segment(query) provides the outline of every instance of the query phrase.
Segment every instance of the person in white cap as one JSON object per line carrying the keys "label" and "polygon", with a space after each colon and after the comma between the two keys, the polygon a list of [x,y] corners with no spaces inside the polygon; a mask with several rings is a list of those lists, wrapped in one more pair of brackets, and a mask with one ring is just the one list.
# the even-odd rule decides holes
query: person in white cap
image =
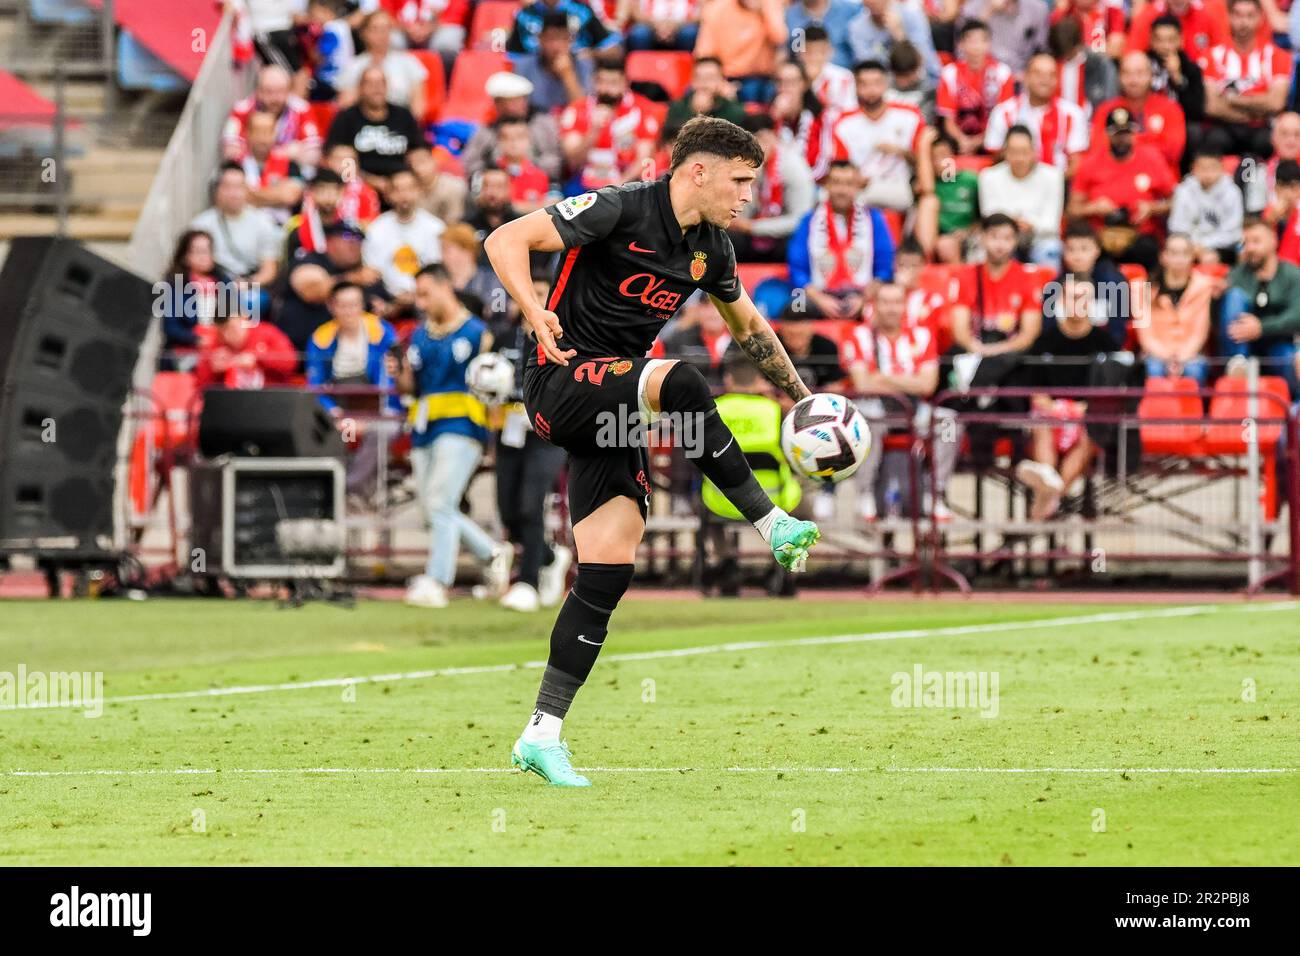
{"label": "person in white cap", "polygon": [[[533,84],[527,79],[507,70],[489,75],[484,90],[492,98],[497,118],[521,118],[527,120],[533,152],[533,161],[553,181],[557,181],[561,173],[562,160],[559,128],[553,115],[530,108],[529,98],[533,91]],[[493,124],[485,124],[471,137],[460,156],[467,178],[471,181],[489,165],[497,144],[497,135]]]}

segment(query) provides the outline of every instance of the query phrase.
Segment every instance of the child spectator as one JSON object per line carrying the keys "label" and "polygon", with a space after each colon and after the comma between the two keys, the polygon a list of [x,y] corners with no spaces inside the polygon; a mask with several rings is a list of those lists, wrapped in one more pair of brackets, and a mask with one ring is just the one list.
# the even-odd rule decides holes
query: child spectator
{"label": "child spectator", "polygon": [[957,143],[950,137],[928,128],[923,135],[917,181],[923,195],[918,208],[917,239],[934,249],[935,257],[939,262],[961,263],[968,234],[977,223],[979,215],[978,195],[979,179],[974,171],[956,167]]}
{"label": "child spectator", "polygon": [[1199,151],[1191,164],[1191,172],[1179,185],[1174,193],[1168,224],[1169,231],[1187,234],[1194,244],[1197,260],[1202,264],[1234,264],[1242,235],[1243,201],[1241,192],[1225,172],[1222,155],[1208,147]]}

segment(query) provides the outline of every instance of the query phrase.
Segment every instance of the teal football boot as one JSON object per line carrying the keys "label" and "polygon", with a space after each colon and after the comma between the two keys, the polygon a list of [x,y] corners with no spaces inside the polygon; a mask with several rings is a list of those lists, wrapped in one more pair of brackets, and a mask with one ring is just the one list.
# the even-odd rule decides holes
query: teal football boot
{"label": "teal football boot", "polygon": [[772,531],[771,546],[774,557],[785,570],[795,573],[804,571],[810,548],[820,539],[820,531],[815,523],[794,518],[787,515],[777,521]]}
{"label": "teal football boot", "polygon": [[523,771],[535,773],[553,786],[572,787],[590,787],[590,781],[573,769],[570,759],[571,753],[566,742],[554,740],[529,743],[520,736],[512,750],[511,764]]}

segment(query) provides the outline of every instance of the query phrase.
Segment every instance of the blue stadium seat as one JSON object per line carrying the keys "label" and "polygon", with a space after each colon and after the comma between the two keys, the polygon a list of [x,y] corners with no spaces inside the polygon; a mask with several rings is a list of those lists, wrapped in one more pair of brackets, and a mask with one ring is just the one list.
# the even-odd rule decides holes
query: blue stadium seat
{"label": "blue stadium seat", "polygon": [[46,24],[75,25],[93,22],[96,14],[83,0],[29,0],[29,10],[31,19],[39,23]]}
{"label": "blue stadium seat", "polygon": [[121,30],[118,36],[117,48],[118,58],[118,81],[122,88],[132,90],[145,90],[161,92],[182,92],[188,89],[189,84],[161,60],[136,40],[129,31]]}

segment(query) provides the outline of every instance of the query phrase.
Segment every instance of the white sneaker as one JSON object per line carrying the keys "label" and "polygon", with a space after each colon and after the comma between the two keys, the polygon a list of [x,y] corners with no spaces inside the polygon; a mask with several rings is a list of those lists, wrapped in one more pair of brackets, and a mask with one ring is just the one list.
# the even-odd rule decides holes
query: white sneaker
{"label": "white sneaker", "polygon": [[419,575],[410,580],[404,599],[405,603],[409,605],[428,608],[445,608],[448,604],[446,592],[442,585],[431,577],[424,575]]}
{"label": "white sneaker", "polygon": [[564,595],[568,571],[572,563],[572,554],[568,548],[561,545],[554,545],[553,550],[553,560],[551,564],[543,566],[539,572],[539,599],[542,606],[549,607],[559,604]]}
{"label": "white sneaker", "polygon": [[484,572],[484,586],[487,592],[486,596],[495,598],[504,594],[509,586],[510,578],[510,572],[514,556],[513,546],[507,543],[503,543],[497,547]]}
{"label": "white sneaker", "polygon": [[1042,494],[1051,495],[1062,495],[1065,489],[1063,480],[1057,471],[1047,464],[1027,459],[1019,461],[1015,468],[1015,475],[1017,479],[1033,490]]}
{"label": "white sneaker", "polygon": [[523,582],[515,582],[500,600],[500,605],[506,609],[526,613],[538,612],[541,604],[537,590],[530,585]]}

